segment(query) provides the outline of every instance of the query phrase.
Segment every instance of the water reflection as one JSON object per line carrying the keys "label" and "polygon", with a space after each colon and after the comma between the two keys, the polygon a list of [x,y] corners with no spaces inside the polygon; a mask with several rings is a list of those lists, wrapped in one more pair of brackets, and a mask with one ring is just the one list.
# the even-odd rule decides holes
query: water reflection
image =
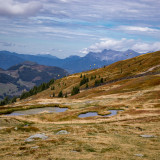
{"label": "water reflection", "polygon": [[[98,116],[98,113],[96,112],[86,112],[88,113],[81,114],[77,117],[82,118],[90,117],[97,116]],[[110,114],[101,116],[102,117],[109,117],[117,115],[119,111],[124,111],[122,110],[109,110],[111,113]]]}
{"label": "water reflection", "polygon": [[13,116],[26,115],[30,115],[43,113],[47,113],[60,112],[64,112],[69,108],[65,108],[53,107],[46,107],[42,108],[38,108],[25,110],[17,111],[15,111],[11,113],[6,115],[7,116]]}

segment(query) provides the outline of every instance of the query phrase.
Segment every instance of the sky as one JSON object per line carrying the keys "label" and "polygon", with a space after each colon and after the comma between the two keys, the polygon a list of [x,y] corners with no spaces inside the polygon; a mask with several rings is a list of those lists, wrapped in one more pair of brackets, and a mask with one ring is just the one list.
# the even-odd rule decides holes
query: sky
{"label": "sky", "polygon": [[99,52],[105,49],[110,49],[124,51],[128,49],[132,49],[138,52],[143,53],[160,50],[160,11],[159,13],[160,4],[160,0],[37,0],[39,1],[31,0],[0,0],[0,50],[8,50],[8,51],[26,54],[50,54],[62,58],[72,55],[84,56],[89,52]]}

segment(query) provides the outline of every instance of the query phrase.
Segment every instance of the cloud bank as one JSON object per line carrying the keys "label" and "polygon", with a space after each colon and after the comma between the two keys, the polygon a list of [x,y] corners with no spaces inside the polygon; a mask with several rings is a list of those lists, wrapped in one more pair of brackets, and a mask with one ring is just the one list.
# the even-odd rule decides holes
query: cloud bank
{"label": "cloud bank", "polygon": [[155,51],[160,50],[160,42],[146,43],[137,40],[131,39],[121,38],[123,39],[119,40],[105,38],[103,39],[101,39],[99,43],[96,43],[87,48],[85,48],[79,52],[82,52],[80,53],[86,54],[90,52],[100,52],[105,49],[110,49],[120,51],[124,51],[128,49],[131,49],[140,53],[145,53],[151,51]]}
{"label": "cloud bank", "polygon": [[42,7],[42,4],[40,2],[34,1],[25,2],[25,3],[20,2],[13,0],[0,0],[0,16],[12,16],[10,17],[19,16],[29,16],[33,15],[38,12],[39,12]]}
{"label": "cloud bank", "polygon": [[[0,50],[6,50],[9,48],[15,52],[28,53],[32,53],[34,54],[47,51],[53,49],[56,56],[60,56],[58,50],[62,50],[60,57],[66,57],[75,54],[82,56],[90,51],[100,51],[104,49],[111,49],[120,50],[133,49],[140,52],[152,51],[159,50],[160,34],[160,14],[159,10],[160,2],[159,0],[96,0],[98,1],[89,0],[0,0],[0,42],[7,42],[5,43],[0,43]],[[15,44],[21,44],[21,46],[28,46],[24,49],[18,45],[10,45],[10,43]],[[82,53],[79,53],[80,49]]]}

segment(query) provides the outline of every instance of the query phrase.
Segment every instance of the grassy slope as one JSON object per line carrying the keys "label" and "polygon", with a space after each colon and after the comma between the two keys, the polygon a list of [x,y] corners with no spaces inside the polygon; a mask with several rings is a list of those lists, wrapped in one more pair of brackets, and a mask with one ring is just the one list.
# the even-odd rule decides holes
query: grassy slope
{"label": "grassy slope", "polygon": [[[149,72],[156,72],[160,71],[160,61],[160,51],[156,52],[142,55],[139,56],[134,58],[122,61],[117,62],[104,68],[102,68],[85,72],[82,73],[82,75],[86,75],[90,80],[91,77],[96,75],[97,79],[104,78],[104,82],[107,82],[116,79],[129,76],[140,74],[144,72],[149,71],[150,68],[154,67],[156,68]],[[55,92],[56,97],[61,90],[62,90],[65,95],[66,91],[68,93],[70,93],[73,87],[77,85],[79,85],[81,79],[80,77],[81,73],[77,73],[61,79],[57,80],[53,86],[55,86],[55,90],[53,91],[50,89],[46,90],[35,96],[34,95],[35,99],[43,97],[44,98],[49,98],[52,93]],[[95,79],[89,81],[88,85],[90,87],[94,86]],[[84,85],[80,87],[81,89],[85,88],[86,85]]]}
{"label": "grassy slope", "polygon": [[[10,106],[10,107],[28,105],[37,105],[43,103],[38,107],[44,106],[56,103],[63,105],[69,105],[69,110],[63,113],[44,114],[21,117],[7,117],[1,116],[0,121],[2,129],[0,131],[0,156],[2,160],[13,160],[29,159],[33,160],[37,159],[44,160],[63,160],[73,160],[77,159],[88,160],[94,159],[111,160],[123,159],[136,160],[142,159],[134,154],[143,154],[143,159],[146,160],[156,160],[160,159],[159,149],[160,147],[160,75],[149,75],[142,77],[124,80],[81,91],[82,92],[72,97],[64,98],[49,98],[53,91],[57,95],[60,90],[64,92],[70,92],[73,86],[79,85],[81,72],[61,79],[55,82],[55,91],[48,89],[34,96]],[[83,73],[89,78],[93,75],[99,76],[104,78],[108,81],[126,76],[139,74],[148,71],[155,72],[160,71],[160,52],[146,54],[135,58],[118,62],[104,68],[90,71]],[[118,108],[125,110],[117,115],[109,118],[103,118],[99,116],[95,117],[81,119],[76,117],[78,114],[90,111],[96,111],[100,114],[107,114],[109,109],[120,109]],[[24,140],[35,133],[44,133],[50,137],[46,141],[39,140],[29,143],[24,142]],[[67,135],[55,135],[60,130],[66,130],[70,133]],[[150,135],[156,136],[152,138],[143,138],[140,136],[145,134]],[[94,79],[88,83],[90,87],[94,85]],[[39,149],[33,149],[34,146],[39,146]],[[84,84],[81,88],[85,88]]]}

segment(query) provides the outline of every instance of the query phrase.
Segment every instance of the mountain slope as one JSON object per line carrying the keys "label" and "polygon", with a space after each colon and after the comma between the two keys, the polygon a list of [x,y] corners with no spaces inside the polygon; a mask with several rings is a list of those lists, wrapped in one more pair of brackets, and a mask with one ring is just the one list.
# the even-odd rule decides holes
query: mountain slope
{"label": "mountain slope", "polygon": [[[146,54],[130,59],[120,61],[106,67],[96,69],[86,72],[74,74],[55,81],[48,89],[26,99],[19,100],[15,103],[0,107],[0,114],[8,114],[0,116],[0,121],[1,127],[0,132],[2,141],[0,141],[1,147],[0,154],[2,159],[6,160],[6,156],[11,155],[13,159],[21,160],[23,155],[23,159],[31,159],[36,160],[38,156],[41,159],[64,159],[68,160],[75,159],[93,159],[111,160],[124,159],[128,160],[133,159],[144,159],[148,160],[155,159],[159,159],[160,155],[158,151],[160,147],[159,139],[160,135],[160,51]],[[80,93],[71,96],[70,93],[75,86],[79,86],[81,81],[85,82],[80,88]],[[66,111],[57,113],[51,112],[59,107],[68,109]],[[67,98],[63,98],[57,97],[60,91],[67,95]],[[8,115],[15,110],[14,114],[18,113],[27,114],[18,116]],[[41,136],[45,137],[42,141],[39,137]],[[79,117],[85,115],[91,117]],[[86,81],[89,88],[86,88]],[[40,114],[35,114],[36,110]],[[55,97],[51,96],[55,93]]]}
{"label": "mountain slope", "polygon": [[[50,66],[57,66],[63,68],[67,70],[71,73],[75,73],[84,71],[89,70],[95,68],[99,68],[105,65],[108,65],[117,61],[126,59],[134,57],[139,55],[139,53],[135,52],[132,50],[128,50],[124,52],[120,51],[108,50],[104,50],[101,52],[96,53],[92,52],[88,53],[87,55],[83,57],[75,56],[71,56],[64,59],[60,59],[54,56],[48,55],[29,55],[13,53],[5,51],[0,51],[0,59],[3,59],[3,63],[0,63],[0,67],[5,69],[11,67],[12,65],[11,66],[9,62],[8,64],[9,58],[10,55],[11,57],[10,59],[12,63],[11,64],[17,64],[24,61],[30,61],[35,62],[39,64]],[[17,60],[16,62],[16,58],[17,56]],[[7,56],[6,57],[6,58],[3,57]],[[13,63],[12,61],[13,59]]]}
{"label": "mountain slope", "polygon": [[[37,63],[29,62],[24,62],[17,65],[11,67],[7,70],[3,71],[0,71],[0,86],[1,94],[0,92],[1,97],[8,95],[8,96],[19,95],[24,89],[27,90],[31,89],[32,87],[36,85],[40,85],[41,83],[50,81],[52,79],[62,78],[68,74],[66,71],[58,67],[51,67],[35,64]],[[9,85],[10,86],[12,86],[10,89]],[[7,85],[9,86],[7,87],[6,85]],[[14,85],[14,90],[13,88]]]}
{"label": "mountain slope", "polygon": [[88,53],[85,57],[95,58],[100,60],[103,61],[107,61],[109,62],[110,60],[110,64],[112,61],[112,63],[118,61],[132,58],[140,55],[139,53],[132,50],[121,51],[109,50],[105,49],[101,52],[96,52],[98,53],[92,52]]}
{"label": "mountain slope", "polygon": [[19,54],[9,52],[7,51],[0,51],[0,67],[4,69],[8,69],[9,67],[15,65],[24,61],[26,61],[24,59],[18,56],[17,55]]}
{"label": "mountain slope", "polygon": [[[35,99],[40,98],[49,98],[53,93],[54,92],[56,97],[60,91],[63,91],[64,95],[66,92],[70,96],[71,90],[72,92],[73,87],[78,86],[80,85],[80,81],[82,80],[84,75],[86,76],[85,77],[89,79],[88,86],[90,89],[84,91],[76,95],[76,98],[81,98],[86,96],[86,97],[90,95],[98,96],[95,91],[95,95],[92,92],[92,87],[95,87],[95,81],[100,81],[98,82],[99,84],[97,85],[101,85],[101,79],[103,78],[103,82],[102,84],[107,85],[114,83],[118,83],[124,80],[125,81],[130,80],[135,79],[135,80],[139,78],[140,79],[144,77],[153,77],[153,80],[152,78],[145,82],[145,78],[144,80],[141,80],[147,85],[144,84],[140,87],[141,89],[146,87],[150,80],[150,85],[147,86],[150,87],[152,86],[152,80],[153,82],[153,86],[159,84],[160,82],[159,76],[160,68],[160,51],[157,51],[157,52],[145,54],[129,59],[117,62],[105,67],[99,69],[91,70],[86,72],[74,74],[64,78],[57,80],[54,85],[55,89],[54,91],[53,91],[49,89],[42,92],[35,96],[33,96]],[[86,82],[85,84],[80,86],[80,89],[85,89],[86,87]],[[119,92],[116,89],[114,93]],[[140,85],[142,83],[140,83],[136,85]],[[81,77],[80,79],[81,75],[82,73],[82,79]]]}

